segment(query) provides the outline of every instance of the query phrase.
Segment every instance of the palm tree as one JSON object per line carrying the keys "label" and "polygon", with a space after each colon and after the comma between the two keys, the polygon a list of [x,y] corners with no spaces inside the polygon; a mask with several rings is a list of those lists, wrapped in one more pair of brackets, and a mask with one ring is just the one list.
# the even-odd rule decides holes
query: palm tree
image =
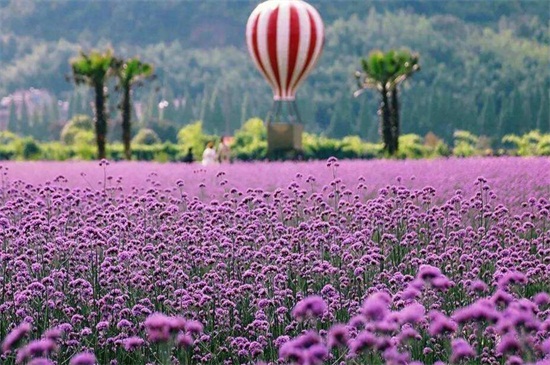
{"label": "palm tree", "polygon": [[406,50],[391,50],[385,53],[377,50],[370,53],[368,57],[361,60],[363,72],[357,71],[355,75],[360,89],[354,93],[354,96],[358,96],[368,89],[375,89],[380,93],[381,97],[379,112],[381,133],[384,145],[384,150],[390,155],[394,155],[398,149],[398,139],[400,131],[398,92],[398,86],[410,77],[412,74],[420,69],[418,62],[419,56]]}
{"label": "palm tree", "polygon": [[106,82],[111,73],[115,59],[110,49],[109,49],[104,52],[92,51],[88,54],[81,51],[78,56],[70,60],[72,72],[72,78],[76,85],[85,84],[90,86],[94,89],[95,95],[95,115],[94,119],[95,125],[96,139],[98,150],[98,158],[103,160],[106,156],[105,146],[107,129],[107,116],[105,106],[107,97],[106,92]]}
{"label": "palm tree", "polygon": [[147,63],[143,63],[137,58],[133,58],[128,60],[117,60],[116,65],[116,74],[118,78],[118,87],[122,92],[122,101],[120,106],[122,113],[122,136],[124,147],[125,159],[130,160],[131,158],[131,151],[130,147],[131,135],[131,88],[135,85],[141,85],[146,78],[153,76],[153,66]]}

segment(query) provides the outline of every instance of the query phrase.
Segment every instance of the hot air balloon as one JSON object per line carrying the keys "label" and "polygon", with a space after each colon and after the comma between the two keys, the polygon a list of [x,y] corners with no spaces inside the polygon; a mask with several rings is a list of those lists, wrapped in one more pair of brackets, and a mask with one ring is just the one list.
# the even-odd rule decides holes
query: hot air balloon
{"label": "hot air balloon", "polygon": [[[247,22],[246,33],[247,44],[250,55],[256,66],[272,88],[274,102],[266,120],[268,128],[268,152],[277,149],[301,149],[301,135],[303,128],[295,102],[295,97],[297,89],[314,67],[321,53],[324,41],[324,27],[322,19],[315,8],[303,0],[267,0],[256,7],[251,14]],[[288,120],[281,120],[285,107],[288,113]]]}

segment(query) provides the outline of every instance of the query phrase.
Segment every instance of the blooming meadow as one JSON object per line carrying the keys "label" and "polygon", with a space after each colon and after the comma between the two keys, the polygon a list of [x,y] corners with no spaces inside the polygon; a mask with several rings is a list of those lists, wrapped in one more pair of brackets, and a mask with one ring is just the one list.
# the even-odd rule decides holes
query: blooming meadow
{"label": "blooming meadow", "polygon": [[550,354],[550,158],[491,158],[420,161],[338,161],[333,158],[323,163],[263,163],[224,165],[207,168],[176,164],[118,163],[5,163],[0,170],[0,363],[5,364],[45,365],[200,364],[549,364]]}

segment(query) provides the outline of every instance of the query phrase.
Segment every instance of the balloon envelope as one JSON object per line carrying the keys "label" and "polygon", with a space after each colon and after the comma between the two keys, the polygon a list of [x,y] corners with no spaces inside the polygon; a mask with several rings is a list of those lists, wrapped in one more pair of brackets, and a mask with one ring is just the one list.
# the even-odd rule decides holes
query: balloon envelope
{"label": "balloon envelope", "polygon": [[258,5],[251,14],[247,22],[246,35],[248,50],[257,67],[272,87],[275,100],[294,100],[296,91],[300,84],[313,68],[321,53],[324,41],[324,27],[321,17],[315,8],[303,0],[268,0]]}

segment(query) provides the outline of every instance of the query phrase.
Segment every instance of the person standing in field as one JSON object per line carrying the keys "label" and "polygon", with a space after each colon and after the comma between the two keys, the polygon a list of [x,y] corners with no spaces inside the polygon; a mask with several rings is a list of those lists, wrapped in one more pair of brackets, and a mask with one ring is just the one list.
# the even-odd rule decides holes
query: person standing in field
{"label": "person standing in field", "polygon": [[217,155],[218,153],[218,161],[221,163],[226,163],[230,162],[231,156],[231,151],[229,146],[226,141],[226,137],[222,135],[220,142],[218,146]]}
{"label": "person standing in field", "polygon": [[193,152],[193,148],[191,147],[189,147],[186,155],[183,157],[182,162],[187,163],[193,163],[194,159]]}
{"label": "person standing in field", "polygon": [[206,148],[203,153],[202,160],[202,165],[205,166],[212,165],[216,163],[216,152],[214,148],[214,144],[212,141],[208,142]]}

